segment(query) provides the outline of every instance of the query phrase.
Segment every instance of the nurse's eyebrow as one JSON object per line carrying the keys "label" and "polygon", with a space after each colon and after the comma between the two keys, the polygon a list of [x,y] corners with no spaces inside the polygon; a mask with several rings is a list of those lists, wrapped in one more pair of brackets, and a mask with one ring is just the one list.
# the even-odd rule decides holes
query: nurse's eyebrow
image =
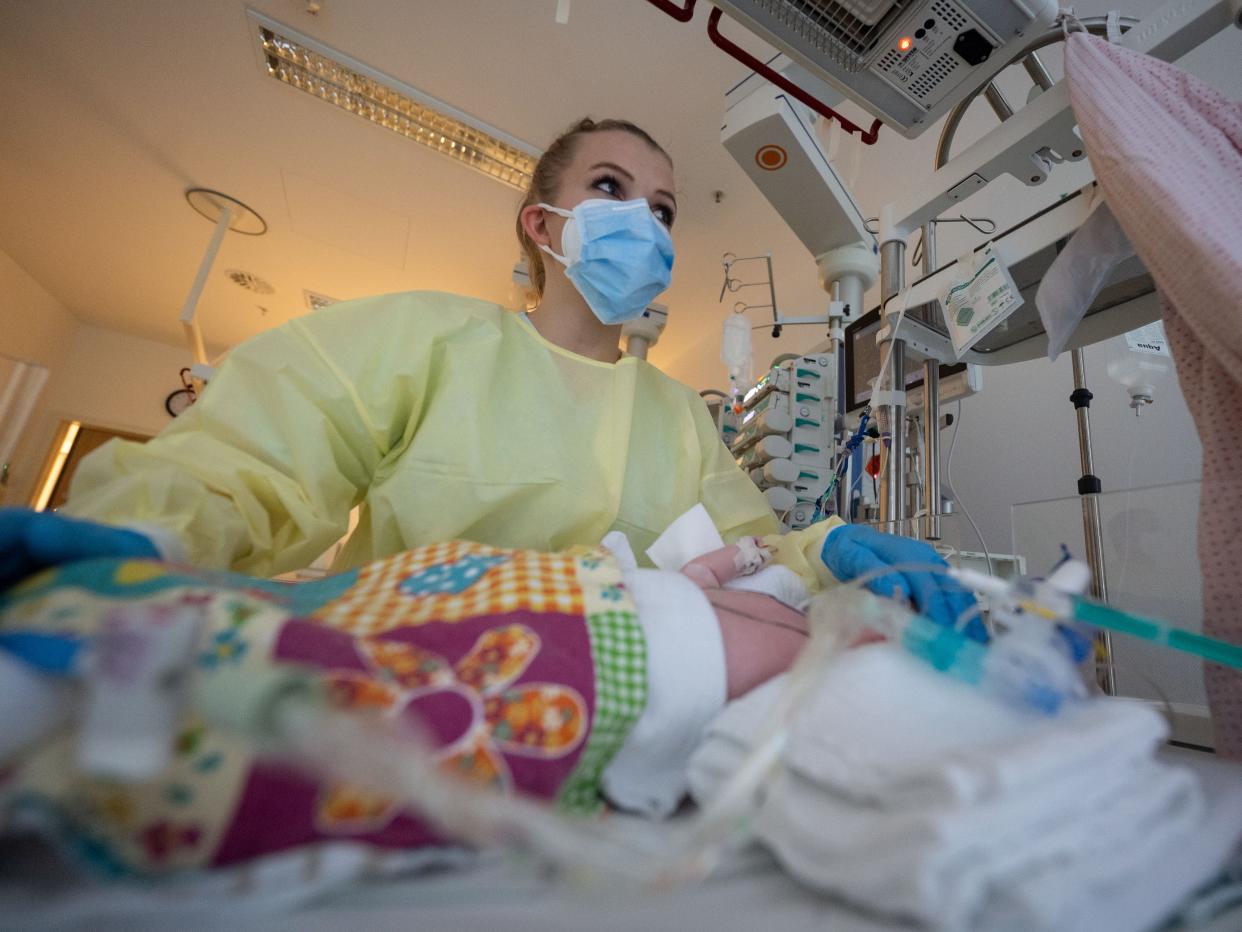
{"label": "nurse's eyebrow", "polygon": [[[631,183],[635,180],[633,175],[619,165],[609,162],[601,162],[590,167],[589,171],[594,171],[601,168],[610,169],[624,176]],[[676,206],[676,198],[672,193],[664,189],[657,189],[656,193],[666,197]]]}

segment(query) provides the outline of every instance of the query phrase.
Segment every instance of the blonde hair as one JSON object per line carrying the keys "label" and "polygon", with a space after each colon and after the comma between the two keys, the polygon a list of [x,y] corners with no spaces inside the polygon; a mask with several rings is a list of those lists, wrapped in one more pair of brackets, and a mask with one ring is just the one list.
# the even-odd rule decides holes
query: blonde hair
{"label": "blonde hair", "polygon": [[534,170],[530,187],[520,205],[516,222],[516,230],[519,242],[527,259],[532,291],[536,299],[542,296],[546,280],[543,253],[527,234],[522,224],[521,213],[527,206],[554,201],[559,189],[562,175],[574,157],[578,140],[587,134],[609,131],[623,131],[638,137],[671,161],[667,153],[647,132],[631,122],[617,119],[605,119],[596,121],[588,117],[578,121],[554,140],[543,153]]}

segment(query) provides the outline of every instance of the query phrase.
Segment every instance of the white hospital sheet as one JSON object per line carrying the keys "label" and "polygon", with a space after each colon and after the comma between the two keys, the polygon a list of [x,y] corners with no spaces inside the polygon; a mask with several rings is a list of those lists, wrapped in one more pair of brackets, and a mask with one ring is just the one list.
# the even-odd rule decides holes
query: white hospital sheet
{"label": "white hospital sheet", "polygon": [[[608,893],[555,884],[528,867],[494,857],[467,869],[358,885],[282,914],[255,911],[253,905],[229,909],[226,896],[199,906],[167,904],[155,914],[133,894],[70,885],[46,874],[55,869],[53,863],[0,866],[0,912],[9,928],[148,929],[263,929],[272,932],[335,932],[342,929],[402,932],[413,930],[536,932],[563,930],[668,932],[707,928],[715,932],[875,932],[893,927],[817,895],[793,881],[764,853],[751,848],[735,857],[708,883],[659,895],[620,890]],[[1196,839],[1098,899],[1078,927],[1101,930],[1159,925],[1158,904],[1176,902],[1201,884],[1242,840],[1242,765],[1226,763],[1206,753],[1168,748],[1161,756],[1194,769],[1203,783],[1209,810]],[[1218,931],[1242,928],[1242,909],[1206,927]],[[658,825],[634,824],[634,831],[662,831]],[[58,912],[66,920],[51,925],[45,919]],[[71,909],[75,897],[87,898]]]}

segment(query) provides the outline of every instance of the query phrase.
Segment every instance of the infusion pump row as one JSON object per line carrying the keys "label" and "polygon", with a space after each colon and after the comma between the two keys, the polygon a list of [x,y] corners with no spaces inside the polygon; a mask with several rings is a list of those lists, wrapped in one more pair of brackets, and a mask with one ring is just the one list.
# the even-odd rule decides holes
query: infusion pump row
{"label": "infusion pump row", "polygon": [[[864,353],[870,351],[874,337],[867,327],[850,326],[841,360],[845,364],[844,398],[838,399],[837,360],[832,353],[807,354],[779,363],[744,394],[738,413],[726,401],[710,405],[724,444],[766,497],[787,531],[807,527],[815,517],[815,503],[829,487],[840,444],[846,439],[834,432],[838,410],[844,414],[847,433],[870,398],[869,374],[875,370]],[[878,442],[868,437],[860,454],[852,457],[843,488],[850,490],[842,505],[854,516],[872,511],[878,500],[878,488],[863,480],[865,466],[879,451]],[[977,393],[982,387],[979,366],[961,364],[940,366],[940,399],[943,404]],[[907,412],[917,418],[922,408],[922,369],[907,373]],[[834,502],[824,502],[824,511],[834,511]]]}
{"label": "infusion pump row", "polygon": [[829,485],[835,448],[834,423],[836,408],[836,370],[832,354],[812,354],[785,361],[768,372],[742,398],[742,410],[735,413],[725,402],[717,416],[722,438],[737,461],[766,496],[772,508],[789,530],[810,526],[815,510],[815,501]]}

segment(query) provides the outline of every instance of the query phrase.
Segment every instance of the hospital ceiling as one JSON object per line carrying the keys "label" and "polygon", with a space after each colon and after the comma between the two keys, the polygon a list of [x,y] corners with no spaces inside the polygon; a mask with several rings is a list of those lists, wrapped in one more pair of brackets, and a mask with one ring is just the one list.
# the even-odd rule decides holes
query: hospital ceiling
{"label": "hospital ceiling", "polygon": [[[111,0],[103,2],[0,3],[0,204],[0,247],[82,321],[180,345],[183,338],[176,319],[212,231],[187,205],[182,192],[194,185],[225,191],[257,209],[270,226],[263,237],[227,235],[198,309],[208,343],[220,349],[306,311],[304,290],[340,299],[410,289],[438,289],[506,302],[518,249],[512,227],[519,193],[382,128],[274,81],[262,70],[245,4],[231,0]],[[816,294],[811,260],[718,142],[723,91],[746,73],[709,44],[699,23],[680,25],[641,0],[572,0],[568,24],[555,22],[557,0],[322,0],[318,15],[308,14],[306,0],[254,0],[253,8],[539,147],[581,115],[630,117],[662,140],[676,161],[681,210],[677,226],[678,264],[668,301],[675,317],[654,358],[668,362],[705,340],[716,345],[724,309],[718,305],[722,252],[785,250],[802,258],[806,293]],[[271,284],[270,294],[239,287],[250,275]]]}
{"label": "hospital ceiling", "polygon": [[[198,309],[207,340],[217,351],[306,311],[305,291],[340,299],[411,289],[440,289],[507,303],[518,250],[512,227],[519,193],[417,144],[271,79],[263,69],[242,0],[0,1],[0,247],[82,321],[183,346],[177,317],[212,231],[182,196],[193,185],[223,190],[258,209],[270,227],[263,237],[227,236]],[[648,128],[675,158],[679,201],[670,327],[651,355],[654,362],[698,387],[723,379],[718,353],[720,326],[732,299],[719,305],[722,253],[774,255],[780,306],[794,315],[823,309],[812,258],[719,144],[724,91],[747,73],[707,42],[702,15],[679,25],[643,0],[571,0],[568,24],[556,23],[557,0],[320,0],[314,16],[304,0],[251,0],[250,7],[538,147],[581,115],[626,117]],[[845,175],[867,213],[925,183],[937,134],[934,129],[911,143],[888,133],[874,149],[853,148]],[[1197,73],[1237,96],[1236,36],[1221,36],[1195,54]],[[986,212],[1006,225],[1032,212],[1032,201],[1002,180],[986,191]],[[996,124],[986,107],[976,106],[958,134],[962,146]],[[789,338],[778,344],[757,331],[756,358],[797,347]],[[727,30],[758,55],[770,51],[732,25]],[[1161,0],[1130,0],[1126,10],[1141,15]],[[1104,12],[1109,0],[1082,0],[1083,13]],[[940,244],[948,256],[972,245],[965,239]]]}

